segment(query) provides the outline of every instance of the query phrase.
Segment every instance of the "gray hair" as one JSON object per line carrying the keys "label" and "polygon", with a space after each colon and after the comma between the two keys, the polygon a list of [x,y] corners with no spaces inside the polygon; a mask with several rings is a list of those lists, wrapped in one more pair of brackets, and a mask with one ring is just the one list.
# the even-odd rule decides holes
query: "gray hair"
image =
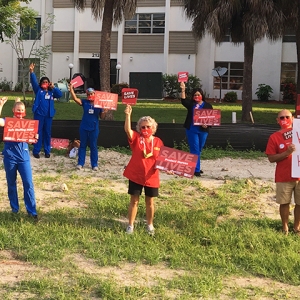
{"label": "gray hair", "polygon": [[152,126],[153,135],[154,134],[155,134],[157,130],[158,125],[156,121],[154,120],[156,119],[154,119],[149,116],[144,116],[142,117],[138,120],[138,121],[136,125],[136,129],[138,133],[140,133],[140,129],[141,123],[147,121],[145,122],[149,122]]}

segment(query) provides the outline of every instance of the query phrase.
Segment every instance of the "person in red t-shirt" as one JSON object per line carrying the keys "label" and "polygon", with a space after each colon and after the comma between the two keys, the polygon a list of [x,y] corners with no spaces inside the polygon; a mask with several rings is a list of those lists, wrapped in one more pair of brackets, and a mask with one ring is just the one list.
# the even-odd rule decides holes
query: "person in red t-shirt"
{"label": "person in red t-shirt", "polygon": [[300,234],[300,178],[295,178],[291,177],[292,161],[292,154],[296,149],[294,144],[292,144],[292,128],[293,116],[289,110],[284,109],[278,113],[277,122],[280,125],[281,129],[270,136],[267,145],[265,153],[266,153],[270,162],[272,163],[276,162],[275,180],[276,184],[276,201],[279,205],[280,203],[279,210],[282,222],[282,230],[287,235],[289,231],[288,223],[289,221],[289,210],[293,192],[294,194],[295,207],[294,212],[294,226],[293,231],[299,236]]}
{"label": "person in red t-shirt", "polygon": [[129,179],[129,183],[128,192],[131,196],[128,214],[129,223],[126,231],[129,235],[133,233],[134,225],[138,207],[139,199],[143,189],[145,190],[146,214],[147,224],[147,230],[150,235],[154,234],[153,220],[154,218],[154,198],[158,196],[158,189],[160,184],[159,175],[159,170],[155,168],[156,159],[163,144],[163,142],[157,137],[153,136],[157,129],[157,124],[154,119],[148,116],[145,116],[139,119],[136,126],[136,131],[131,130],[131,119],[132,107],[127,104],[125,111],[125,120],[124,129],[127,135],[129,144],[132,151],[132,156],[122,175]]}

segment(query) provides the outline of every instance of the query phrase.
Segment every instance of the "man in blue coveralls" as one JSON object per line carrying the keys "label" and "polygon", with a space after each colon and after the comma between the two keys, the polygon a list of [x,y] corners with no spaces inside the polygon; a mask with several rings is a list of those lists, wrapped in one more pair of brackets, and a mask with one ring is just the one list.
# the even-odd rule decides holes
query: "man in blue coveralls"
{"label": "man in blue coveralls", "polygon": [[36,158],[40,158],[40,152],[43,145],[44,147],[45,158],[50,158],[51,144],[51,135],[52,121],[55,114],[54,103],[54,98],[58,98],[62,97],[62,93],[59,88],[55,87],[48,77],[42,77],[38,83],[34,70],[35,65],[32,62],[29,67],[30,75],[30,79],[33,90],[35,94],[35,98],[32,110],[34,114],[34,119],[39,121],[39,126],[38,130],[39,138],[38,142],[34,145],[33,152],[33,156]]}

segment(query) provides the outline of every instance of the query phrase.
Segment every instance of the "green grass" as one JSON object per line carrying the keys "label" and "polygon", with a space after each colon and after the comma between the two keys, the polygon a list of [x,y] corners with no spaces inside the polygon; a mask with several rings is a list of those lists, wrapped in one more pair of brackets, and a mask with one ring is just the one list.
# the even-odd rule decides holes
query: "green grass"
{"label": "green grass", "polygon": [[[157,123],[173,123],[173,119],[177,123],[183,123],[186,116],[186,110],[179,101],[175,102],[159,101],[139,101],[133,109],[132,120],[137,121],[142,116],[149,115],[156,119]],[[286,108],[294,111],[295,106],[290,104],[275,103],[265,103],[254,101],[253,104],[253,116],[255,123],[264,124],[276,124],[275,119],[279,110]],[[82,116],[82,108],[72,101],[66,103],[58,102],[55,104],[56,112],[54,119],[59,120],[80,120]],[[242,108],[241,104],[221,103],[212,103],[213,107],[221,110],[222,118],[221,123],[231,123],[232,112],[236,112],[238,122],[241,118],[242,112]],[[124,113],[125,105],[119,102],[117,111],[114,112],[114,119],[117,121],[124,121]],[[10,116],[13,103],[13,101],[9,101],[4,107],[2,114],[2,116]],[[1,96],[9,95],[9,100],[14,100],[16,96],[22,96],[18,93],[12,93],[5,94],[3,91],[0,95]],[[31,108],[27,108],[27,117],[32,118]],[[30,93],[25,97],[28,102],[32,99],[32,94]]]}
{"label": "green grass", "polygon": [[[227,289],[224,280],[233,277],[256,277],[267,278],[296,286],[300,284],[299,264],[299,237],[291,235],[287,237],[280,234],[280,221],[263,217],[254,199],[245,206],[246,196],[266,193],[257,185],[244,180],[231,180],[221,187],[209,189],[202,186],[201,181],[183,179],[164,182],[161,188],[161,195],[156,202],[157,209],[155,217],[156,233],[154,238],[147,236],[144,226],[145,207],[143,201],[140,203],[134,235],[125,235],[125,225],[118,220],[126,218],[129,198],[127,194],[107,190],[107,182],[99,181],[79,180],[77,176],[66,175],[43,175],[36,183],[38,189],[44,183],[53,184],[67,180],[70,191],[63,197],[80,203],[81,207],[73,208],[54,208],[55,204],[52,199],[45,199],[53,209],[49,211],[39,211],[42,220],[36,224],[27,219],[23,213],[13,216],[7,212],[1,212],[0,225],[0,249],[10,251],[17,260],[29,263],[37,268],[29,278],[25,278],[17,284],[0,284],[2,299],[14,299],[12,295],[19,293],[33,295],[27,299],[108,299],[217,299]],[[269,299],[279,299],[284,296],[282,290],[268,292],[263,287],[255,289],[256,298],[251,298],[254,289],[237,287],[227,290],[230,299],[259,299],[265,297]],[[117,272],[124,267],[132,264],[143,269],[163,270],[167,276],[155,279],[145,271],[142,278],[138,271],[130,271],[116,279],[111,274],[100,276],[108,267]],[[237,219],[231,215],[231,210],[237,210],[245,216]],[[144,276],[155,283],[151,286],[142,284]],[[85,272],[78,261],[78,257],[89,266]],[[125,284],[137,272],[135,284]]]}

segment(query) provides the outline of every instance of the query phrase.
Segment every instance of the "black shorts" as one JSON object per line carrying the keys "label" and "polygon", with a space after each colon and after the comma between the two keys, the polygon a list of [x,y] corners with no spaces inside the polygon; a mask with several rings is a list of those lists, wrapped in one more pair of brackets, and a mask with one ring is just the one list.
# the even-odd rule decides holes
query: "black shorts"
{"label": "black shorts", "polygon": [[143,187],[145,191],[145,195],[149,197],[157,197],[158,195],[158,188],[149,187],[138,184],[130,180],[129,181],[128,194],[133,195],[141,195],[142,193]]}

